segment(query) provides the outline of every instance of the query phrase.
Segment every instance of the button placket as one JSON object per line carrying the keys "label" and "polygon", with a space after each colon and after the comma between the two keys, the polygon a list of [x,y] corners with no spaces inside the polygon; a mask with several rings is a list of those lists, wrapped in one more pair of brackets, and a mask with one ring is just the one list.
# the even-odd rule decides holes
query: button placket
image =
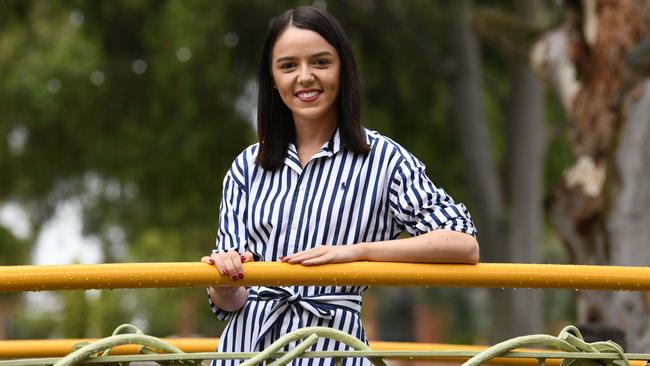
{"label": "button placket", "polygon": [[302,215],[302,208],[306,193],[306,182],[304,181],[307,176],[312,164],[307,163],[304,168],[298,180],[296,188],[295,201],[292,206],[293,210],[291,214],[291,221],[289,229],[289,243],[295,243],[297,239],[298,232],[300,219]]}

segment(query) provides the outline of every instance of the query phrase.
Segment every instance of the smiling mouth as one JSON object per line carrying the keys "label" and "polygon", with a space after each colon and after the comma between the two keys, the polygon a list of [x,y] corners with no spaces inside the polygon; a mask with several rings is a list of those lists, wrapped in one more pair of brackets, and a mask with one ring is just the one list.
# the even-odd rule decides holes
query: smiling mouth
{"label": "smiling mouth", "polygon": [[305,91],[297,93],[296,96],[302,101],[306,102],[310,102],[316,100],[319,96],[321,92],[317,90],[311,90],[309,91]]}

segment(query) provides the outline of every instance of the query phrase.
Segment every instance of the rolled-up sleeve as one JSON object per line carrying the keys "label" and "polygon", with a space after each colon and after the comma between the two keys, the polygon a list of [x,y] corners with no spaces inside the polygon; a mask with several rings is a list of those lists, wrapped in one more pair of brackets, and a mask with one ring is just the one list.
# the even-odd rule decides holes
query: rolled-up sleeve
{"label": "rolled-up sleeve", "polygon": [[[242,254],[248,250],[247,245],[248,240],[246,226],[247,193],[245,186],[244,172],[237,159],[224,178],[222,197],[220,207],[219,222],[215,252],[222,252],[234,250]],[[221,320],[228,320],[232,313],[223,310],[217,307],[212,301],[208,292],[208,300],[213,313]]]}
{"label": "rolled-up sleeve", "polygon": [[444,190],[435,186],[426,175],[424,164],[411,155],[402,158],[393,171],[390,182],[389,197],[391,210],[394,218],[397,222],[398,226],[403,227],[412,235],[418,235],[438,229],[447,229],[465,233],[476,237],[476,230],[467,209],[464,204],[455,202]]}

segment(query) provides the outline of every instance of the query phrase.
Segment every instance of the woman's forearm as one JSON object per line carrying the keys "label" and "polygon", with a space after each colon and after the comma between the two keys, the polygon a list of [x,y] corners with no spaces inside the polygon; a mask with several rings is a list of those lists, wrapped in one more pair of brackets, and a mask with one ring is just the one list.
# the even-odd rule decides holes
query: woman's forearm
{"label": "woman's forearm", "polygon": [[242,308],[246,302],[248,295],[246,288],[241,286],[239,287],[235,287],[221,288],[217,289],[213,287],[209,287],[209,295],[214,305],[223,310],[228,311],[236,311]]}
{"label": "woman's forearm", "polygon": [[400,239],[369,243],[360,243],[353,246],[358,252],[359,260],[374,261],[415,262],[430,263],[463,263],[474,264],[479,262],[479,248],[476,239],[472,236],[464,233],[443,229],[439,229],[418,236]]}

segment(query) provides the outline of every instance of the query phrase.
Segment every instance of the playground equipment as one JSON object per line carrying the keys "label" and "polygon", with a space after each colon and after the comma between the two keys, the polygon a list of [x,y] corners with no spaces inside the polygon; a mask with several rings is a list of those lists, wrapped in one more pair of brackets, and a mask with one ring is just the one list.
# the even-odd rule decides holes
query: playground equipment
{"label": "playground equipment", "polygon": [[[263,352],[247,353],[186,352],[169,342],[143,334],[136,327],[120,326],[111,337],[77,345],[77,349],[62,357],[0,361],[0,366],[20,366],[43,365],[70,366],[80,363],[123,363],[147,361],[174,364],[195,364],[201,360],[222,359],[244,359],[243,366],[250,366],[266,361],[268,365],[283,365],[298,357],[332,357],[338,362],[346,357],[367,357],[376,365],[384,365],[384,359],[421,359],[443,361],[467,360],[463,366],[476,366],[483,363],[556,364],[604,365],[609,366],[638,365],[650,359],[650,354],[625,354],[619,346],[612,342],[585,343],[576,327],[567,327],[556,337],[545,335],[534,335],[515,338],[481,351],[475,348],[466,350],[441,350],[431,346],[415,349],[399,349],[399,344],[371,342],[371,348],[346,334],[327,328],[304,328],[286,335]],[[556,288],[646,291],[650,289],[650,268],[637,267],[509,264],[484,263],[472,265],[360,262],[312,267],[294,266],[284,263],[245,263],[246,278],[235,285],[361,285],[388,286]],[[202,287],[213,284],[233,284],[230,279],[219,275],[215,268],[201,263],[139,263],[57,266],[14,266],[0,267],[0,292],[165,287]],[[335,338],[353,347],[354,351],[306,351],[320,337]],[[33,352],[11,357],[8,349],[15,349],[20,344],[30,347],[30,342],[49,343],[45,341],[0,341],[0,358],[15,357],[34,357],[38,346],[31,347]],[[513,351],[526,346],[544,346],[558,350],[533,350]],[[278,352],[286,343],[300,341],[290,352]],[[66,341],[57,340],[50,343],[61,348]],[[138,344],[128,350],[123,345]],[[132,354],[114,355],[117,351]],[[133,333],[120,334],[126,329]]]}

